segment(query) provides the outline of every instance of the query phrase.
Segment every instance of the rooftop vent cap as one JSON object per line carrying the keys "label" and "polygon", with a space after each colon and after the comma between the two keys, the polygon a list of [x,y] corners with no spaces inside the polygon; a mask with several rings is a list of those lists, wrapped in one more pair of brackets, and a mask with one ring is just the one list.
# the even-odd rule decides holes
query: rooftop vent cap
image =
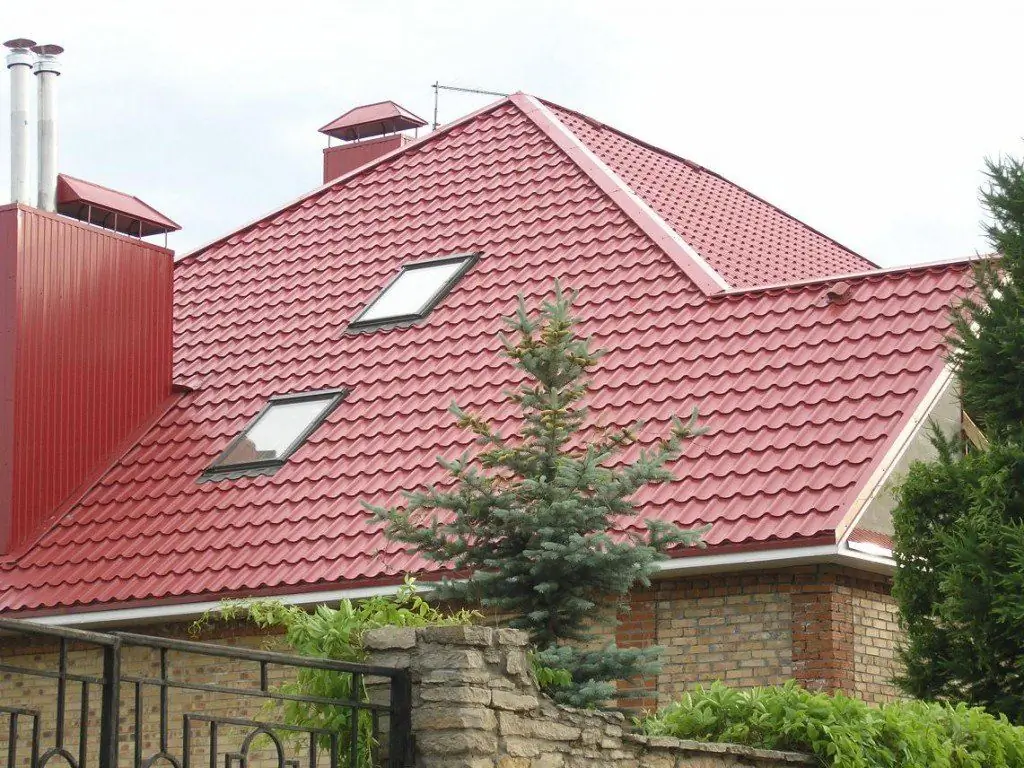
{"label": "rooftop vent cap", "polygon": [[343,141],[354,141],[412,129],[416,129],[427,124],[424,120],[392,101],[384,101],[373,104],[355,107],[319,129],[320,132]]}
{"label": "rooftop vent cap", "polygon": [[847,303],[851,298],[850,294],[851,284],[845,281],[838,281],[830,286],[825,292],[827,304],[835,304],[839,305]]}

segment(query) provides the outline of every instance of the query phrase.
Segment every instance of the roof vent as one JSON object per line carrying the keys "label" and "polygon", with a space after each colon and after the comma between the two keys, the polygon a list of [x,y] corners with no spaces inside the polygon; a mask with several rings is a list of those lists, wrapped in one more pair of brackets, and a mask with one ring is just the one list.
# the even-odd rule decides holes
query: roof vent
{"label": "roof vent", "polygon": [[850,293],[851,287],[850,283],[842,280],[832,284],[824,290],[819,300],[819,304],[832,305],[839,305],[846,304],[851,298]]}
{"label": "roof vent", "polygon": [[[391,100],[353,108],[318,130],[328,136],[328,146],[324,151],[323,180],[326,183],[407,145],[413,139],[401,131],[416,130],[427,122]],[[334,138],[348,143],[333,148],[329,142]]]}

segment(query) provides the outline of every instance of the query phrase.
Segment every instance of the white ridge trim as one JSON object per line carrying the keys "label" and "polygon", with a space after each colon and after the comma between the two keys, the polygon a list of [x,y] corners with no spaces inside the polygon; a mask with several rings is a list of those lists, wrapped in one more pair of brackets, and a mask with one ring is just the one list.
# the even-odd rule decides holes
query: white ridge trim
{"label": "white ridge trim", "polygon": [[529,94],[514,95],[523,99],[533,108],[554,124],[562,135],[569,141],[615,185],[616,193],[626,198],[634,205],[638,207],[663,236],[685,252],[690,258],[721,291],[728,291],[731,287],[719,273],[715,271],[703,257],[673,229],[628,185],[605,163],[583,143],[579,137],[565,126],[562,122],[543,102]]}

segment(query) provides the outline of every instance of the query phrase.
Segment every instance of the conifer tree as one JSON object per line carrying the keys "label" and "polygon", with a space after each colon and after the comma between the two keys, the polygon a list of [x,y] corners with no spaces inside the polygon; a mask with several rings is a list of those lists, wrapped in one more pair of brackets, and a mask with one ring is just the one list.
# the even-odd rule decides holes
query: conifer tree
{"label": "conifer tree", "polygon": [[[645,586],[669,547],[699,545],[704,529],[688,531],[644,516],[632,498],[644,485],[670,482],[674,477],[667,465],[681,456],[684,441],[699,434],[696,410],[685,423],[673,417],[668,435],[647,447],[634,450],[642,423],[623,429],[601,429],[587,425],[586,395],[601,353],[576,334],[571,295],[556,285],[554,295],[533,318],[521,298],[516,315],[505,320],[515,338],[502,337],[505,355],[524,375],[520,385],[505,394],[522,414],[517,433],[506,435],[455,404],[450,408],[459,426],[475,434],[478,451],[453,460],[439,459],[451,477],[451,485],[408,494],[406,508],[375,509],[390,538],[414,546],[426,558],[449,565],[465,579],[444,580],[439,596],[478,603],[512,615],[511,626],[529,631],[541,665],[569,670],[573,682],[550,690],[557,700],[586,707],[611,697],[615,689],[611,682],[657,671],[657,649],[620,649],[612,645],[599,650],[580,650],[579,643],[591,640],[596,618],[613,613],[632,587]],[[608,533],[616,519],[642,520],[643,532],[614,537]]]}
{"label": "conifer tree", "polygon": [[894,519],[897,568],[894,589],[906,638],[900,652],[905,670],[898,682],[912,696],[979,704],[1024,724],[1024,554],[1024,257],[1024,165],[1017,159],[988,162],[988,185],[981,195],[992,220],[986,231],[998,259],[983,260],[975,270],[976,293],[954,310],[950,357],[959,376],[965,412],[980,426],[990,442],[986,448],[965,452],[960,440],[933,436],[939,459],[914,465],[898,490]]}

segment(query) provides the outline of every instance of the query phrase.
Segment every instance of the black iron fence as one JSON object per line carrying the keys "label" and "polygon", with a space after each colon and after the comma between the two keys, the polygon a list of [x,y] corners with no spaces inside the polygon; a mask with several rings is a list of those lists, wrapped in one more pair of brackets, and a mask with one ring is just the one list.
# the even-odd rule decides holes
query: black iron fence
{"label": "black iron fence", "polygon": [[207,765],[211,768],[401,768],[412,765],[411,688],[408,671],[244,648],[116,632],[95,633],[0,619],[0,673],[0,768],[119,768],[194,768]]}

